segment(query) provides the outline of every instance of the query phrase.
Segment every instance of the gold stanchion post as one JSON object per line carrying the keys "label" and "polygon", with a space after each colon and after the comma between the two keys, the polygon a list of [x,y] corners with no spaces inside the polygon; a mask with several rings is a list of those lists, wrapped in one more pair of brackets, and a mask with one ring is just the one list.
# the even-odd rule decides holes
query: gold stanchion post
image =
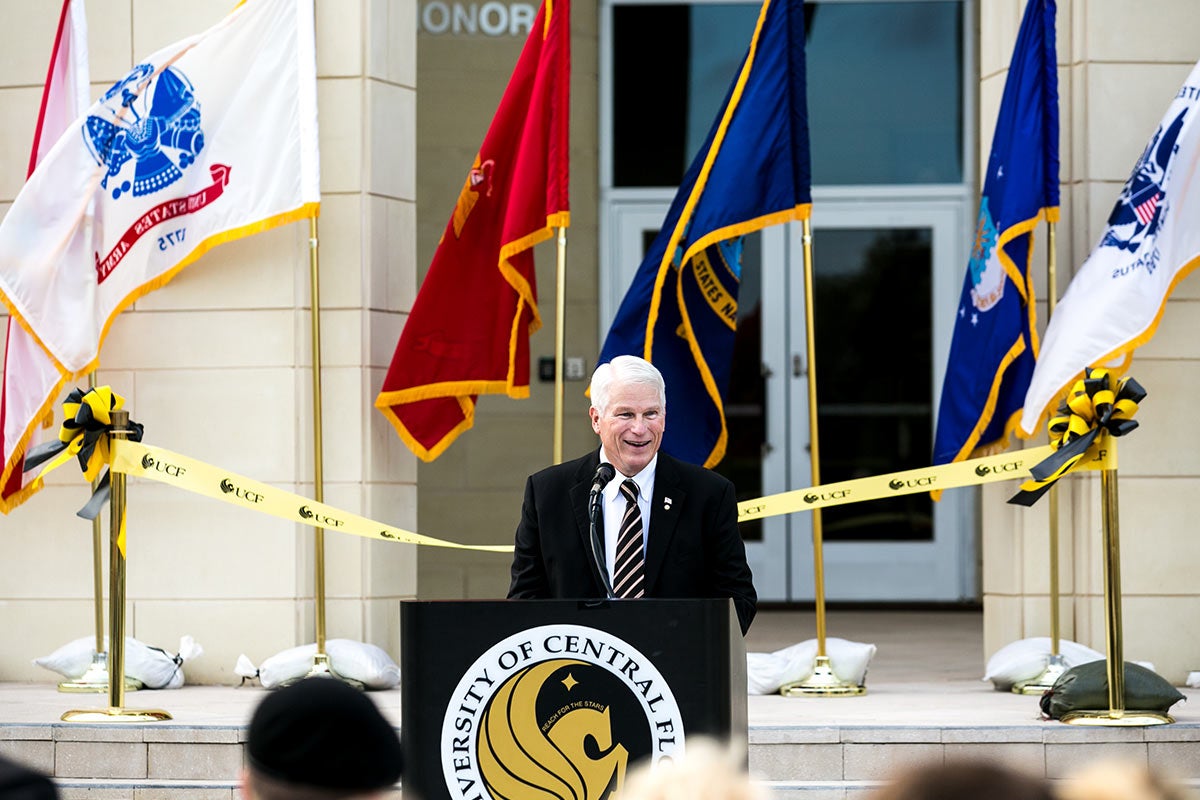
{"label": "gold stanchion post", "polygon": [[[98,514],[92,521],[94,614],[95,642],[92,661],[85,673],[78,678],[64,681],[58,684],[58,691],[66,693],[100,693],[107,692],[109,683],[107,664],[107,653],[104,643],[103,567],[103,555],[102,525]],[[141,681],[125,676],[125,691],[135,691],[143,687]],[[96,389],[95,372],[89,372],[89,389]],[[100,482],[99,477],[90,484],[94,494]]]}
{"label": "gold stanchion post", "polygon": [[[810,695],[823,696],[849,696],[865,694],[865,687],[841,680],[833,671],[826,653],[822,527],[821,509],[812,509],[812,513],[817,645],[817,653],[812,674],[804,680],[787,683],[780,687],[779,692],[782,696],[793,697]],[[811,222],[807,218],[802,221],[806,327],[807,387],[810,438],[811,470],[811,486],[820,485],[815,352]]]}
{"label": "gold stanchion post", "polygon": [[[1117,474],[1115,469],[1101,470],[1101,482],[1104,562],[1104,593],[1106,628],[1107,674],[1109,706],[1107,710],[1079,710],[1064,714],[1060,721],[1067,724],[1097,726],[1148,726],[1175,722],[1169,715],[1153,711],[1125,709],[1123,641],[1122,637]],[[1101,447],[1116,448],[1115,438],[1105,432],[1100,437]]]}
{"label": "gold stanchion post", "polygon": [[[125,681],[120,678],[124,675],[125,645],[125,603],[126,557],[122,549],[121,535],[125,528],[126,506],[126,475],[110,470],[110,627],[111,637],[109,650],[109,707],[105,709],[82,709],[65,711],[60,719],[71,722],[101,722],[106,721],[141,722],[172,719],[168,712],[158,709],[124,709]],[[128,439],[129,412],[125,410],[115,410],[111,412],[112,428],[109,434],[115,439]]]}

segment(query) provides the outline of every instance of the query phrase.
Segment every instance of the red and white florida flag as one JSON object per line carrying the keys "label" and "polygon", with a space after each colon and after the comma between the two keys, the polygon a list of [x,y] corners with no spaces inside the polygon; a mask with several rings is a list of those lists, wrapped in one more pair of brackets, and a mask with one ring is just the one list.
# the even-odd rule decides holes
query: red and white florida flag
{"label": "red and white florida flag", "polygon": [[1168,107],[1116,201],[1101,239],[1069,284],[1049,322],[1023,408],[1021,426],[1030,437],[1085,368],[1107,366],[1120,373],[1128,367],[1135,349],[1149,341],[1156,331],[1172,289],[1200,264],[1200,63],[1196,64]]}
{"label": "red and white florida flag", "polygon": [[[6,324],[3,383],[0,389],[0,450],[6,458],[16,450],[16,461],[12,470],[4,470],[5,481],[0,484],[0,509],[7,511],[10,504],[15,504],[28,482],[23,472],[25,446],[13,447],[24,436],[31,440],[37,434],[35,422],[47,414],[63,383],[55,364],[28,333],[10,317]],[[28,174],[31,175],[63,133],[90,106],[89,71],[86,18],[83,0],[64,0],[60,15],[32,145]]]}
{"label": "red and white florida flag", "polygon": [[[215,26],[144,58],[67,129],[22,189],[0,226],[0,295],[13,316],[52,361],[62,385],[96,368],[101,345],[115,317],[140,297],[166,284],[174,275],[216,245],[317,214],[320,201],[313,12],[311,0],[246,0]],[[3,486],[18,467],[40,415],[4,421]],[[35,480],[1,507],[5,513],[39,488]],[[57,396],[57,390],[29,404],[44,413]]]}

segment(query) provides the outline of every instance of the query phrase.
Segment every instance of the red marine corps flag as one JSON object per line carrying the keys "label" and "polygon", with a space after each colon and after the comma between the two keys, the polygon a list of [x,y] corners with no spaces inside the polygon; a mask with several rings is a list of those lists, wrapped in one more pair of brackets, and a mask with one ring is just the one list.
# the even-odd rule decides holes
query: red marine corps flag
{"label": "red marine corps flag", "polygon": [[516,398],[528,398],[530,375],[529,335],[540,327],[532,246],[553,237],[553,228],[568,226],[569,0],[544,0],[496,113],[466,179],[398,343],[375,405],[388,418],[409,448],[423,460],[432,461],[472,424],[477,396],[487,392]]}
{"label": "red marine corps flag", "polygon": [[[29,178],[0,225],[0,297],[49,369],[43,381],[22,380],[6,387],[0,509],[6,513],[39,488],[38,478],[9,495],[36,427],[66,383],[95,370],[104,338],[117,315],[139,298],[160,287],[214,246],[318,213],[319,204],[315,50],[311,0],[247,0],[210,29],[169,46],[140,61],[69,125]],[[12,362],[6,365],[6,378],[17,377]],[[23,395],[18,415],[12,394]],[[7,359],[15,356],[10,338]]]}

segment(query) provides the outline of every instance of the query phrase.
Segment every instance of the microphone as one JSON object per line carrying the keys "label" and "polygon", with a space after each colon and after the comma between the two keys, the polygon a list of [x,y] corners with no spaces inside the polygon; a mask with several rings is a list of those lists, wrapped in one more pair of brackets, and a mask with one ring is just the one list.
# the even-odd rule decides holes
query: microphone
{"label": "microphone", "polygon": [[609,463],[601,463],[594,476],[589,495],[589,508],[596,506],[598,503],[600,494],[604,488],[615,476],[615,468]]}
{"label": "microphone", "polygon": [[601,579],[606,595],[609,599],[616,598],[608,574],[605,559],[601,556],[602,548],[598,519],[601,506],[601,493],[605,486],[615,477],[615,468],[609,463],[601,463],[594,476],[589,496],[589,513],[590,535],[593,563]]}

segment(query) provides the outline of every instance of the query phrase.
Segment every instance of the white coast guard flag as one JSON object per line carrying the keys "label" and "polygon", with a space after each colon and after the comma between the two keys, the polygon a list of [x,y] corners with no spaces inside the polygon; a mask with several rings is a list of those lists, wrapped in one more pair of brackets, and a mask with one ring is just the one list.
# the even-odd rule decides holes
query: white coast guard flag
{"label": "white coast guard flag", "polygon": [[[247,0],[215,26],[141,60],[66,131],[23,188],[0,226],[0,294],[12,313],[53,360],[60,375],[69,381],[95,368],[100,347],[115,317],[140,297],[161,286],[213,246],[318,213],[319,199],[314,35],[311,0]],[[5,439],[17,446],[4,454],[4,480],[8,478],[35,422],[5,421]]]}
{"label": "white coast guard flag", "polygon": [[1172,291],[1200,262],[1200,71],[1199,62],[1174,98],[1127,181],[1111,213],[1103,237],[1071,281],[1050,319],[1023,407],[1021,428],[1032,437],[1044,418],[1085,367],[1107,366],[1120,372],[1127,368],[1134,350],[1152,338]]}
{"label": "white coast guard flag", "polygon": [[[4,473],[6,480],[0,484],[0,510],[20,501],[18,497],[29,483],[22,471],[24,451],[38,433],[35,423],[51,411],[50,406],[60,392],[63,379],[54,363],[24,328],[9,316],[6,325],[3,384],[0,388],[0,451],[6,458],[14,453],[16,461],[11,471]],[[32,173],[64,132],[90,106],[89,71],[86,18],[83,0],[63,0],[32,145],[28,174]]]}

